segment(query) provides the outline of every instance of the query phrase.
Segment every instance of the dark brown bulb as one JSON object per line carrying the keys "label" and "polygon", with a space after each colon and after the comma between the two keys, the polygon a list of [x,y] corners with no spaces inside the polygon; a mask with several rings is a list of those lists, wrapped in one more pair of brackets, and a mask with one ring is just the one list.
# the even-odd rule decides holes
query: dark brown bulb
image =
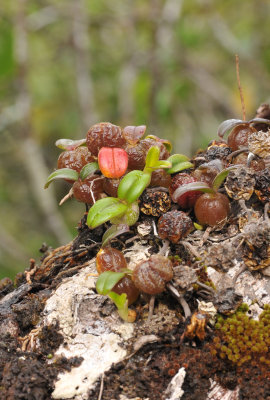
{"label": "dark brown bulb", "polygon": [[74,150],[70,151],[65,151],[60,154],[58,159],[57,166],[58,169],[64,168],[68,168],[78,171],[76,172],[80,172],[84,165],[85,165],[94,161],[95,160],[93,156],[91,154],[86,147],[79,147]]}
{"label": "dark brown bulb", "polygon": [[241,148],[249,146],[248,145],[248,137],[251,133],[256,132],[256,129],[246,124],[240,124],[235,127],[231,132],[228,137],[227,142],[232,151],[235,151]]}
{"label": "dark brown bulb", "polygon": [[143,261],[136,266],[133,272],[132,278],[135,285],[140,291],[152,295],[160,293],[164,291],[166,283],[172,279],[173,275],[173,266],[171,261],[166,257],[159,255],[153,255],[147,260]]}
{"label": "dark brown bulb", "polygon": [[129,276],[124,276],[112,289],[112,291],[120,295],[124,293],[127,295],[128,305],[132,304],[136,301],[138,297],[140,292],[133,282]]}
{"label": "dark brown bulb", "polygon": [[200,224],[205,225],[213,226],[217,226],[225,222],[230,210],[230,204],[229,200],[227,196],[221,193],[217,192],[218,193],[204,193],[197,201],[195,205],[194,211],[197,219]]}
{"label": "dark brown bulb", "polygon": [[117,179],[105,178],[103,182],[103,189],[106,194],[112,197],[117,197],[117,193],[119,184],[120,183],[120,179]]}
{"label": "dark brown bulb", "polygon": [[127,268],[127,264],[124,256],[122,252],[114,248],[110,247],[104,247],[106,248],[100,250],[97,255],[96,260],[96,268],[98,273],[100,274],[105,271],[111,271],[118,272],[122,270]]}
{"label": "dark brown bulb", "polygon": [[88,178],[82,181],[81,179],[77,180],[73,185],[73,194],[76,199],[81,202],[83,202],[87,204],[94,204],[95,202],[96,201],[102,197],[103,189],[103,184],[102,182],[104,178],[98,175],[93,175]]}
{"label": "dark brown bulb", "polygon": [[87,134],[86,143],[89,150],[93,155],[97,156],[99,151],[103,147],[108,147],[112,148],[116,147],[121,148],[127,143],[123,135],[120,127],[112,124],[108,122],[102,122],[104,123],[99,123],[91,127],[90,128]]}
{"label": "dark brown bulb", "polygon": [[174,210],[168,212],[161,216],[158,222],[158,234],[161,239],[169,239],[172,243],[176,243],[180,240],[186,236],[194,229],[193,224],[191,218],[181,211]]}
{"label": "dark brown bulb", "polygon": [[151,177],[150,187],[160,187],[158,186],[169,188],[169,187],[171,183],[171,175],[167,173],[163,170],[165,169],[158,169],[154,171],[153,170]]}
{"label": "dark brown bulb", "polygon": [[145,164],[146,156],[148,152],[148,151],[151,147],[155,146],[159,147],[160,151],[160,159],[166,159],[169,157],[169,153],[163,143],[157,141],[153,139],[143,139],[135,145],[128,145],[124,148],[128,154],[128,169],[132,170],[137,169],[137,170],[141,170],[144,168]]}

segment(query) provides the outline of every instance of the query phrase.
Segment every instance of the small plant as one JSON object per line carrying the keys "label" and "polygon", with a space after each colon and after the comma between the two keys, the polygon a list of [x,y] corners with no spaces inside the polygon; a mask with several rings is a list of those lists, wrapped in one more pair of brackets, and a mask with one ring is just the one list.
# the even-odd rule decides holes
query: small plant
{"label": "small plant", "polygon": [[174,192],[172,196],[173,201],[177,202],[177,199],[188,193],[195,191],[203,192],[203,194],[196,200],[194,208],[195,215],[200,225],[208,225],[214,227],[222,225],[226,220],[230,210],[230,204],[229,200],[227,196],[223,194],[218,192],[218,189],[232,169],[237,168],[237,166],[225,169],[218,174],[213,181],[211,186],[204,182],[194,182],[183,185],[177,188]]}
{"label": "small plant", "polygon": [[152,295],[164,292],[166,283],[172,279],[173,275],[173,267],[172,263],[168,258],[158,254],[150,256],[150,258],[138,264],[133,271],[128,269],[124,255],[116,249],[108,247],[104,249],[101,249],[97,256],[96,262],[97,270],[100,275],[96,284],[96,288],[99,294],[108,295],[115,304],[122,319],[129,322],[133,322],[128,305],[135,302],[140,292]]}
{"label": "small plant", "polygon": [[46,182],[45,187],[46,188],[54,181],[58,179],[64,179],[73,184],[72,188],[68,195],[62,199],[61,204],[68,198],[74,196],[78,201],[83,202],[89,204],[94,204],[97,199],[99,199],[103,191],[102,177],[95,173],[99,168],[97,162],[92,162],[83,166],[79,172],[74,169],[68,168],[62,168],[55,171],[49,176]]}
{"label": "small plant", "polygon": [[[223,140],[211,142],[203,156],[194,159],[195,167],[185,155],[179,154],[170,155],[171,143],[152,135],[142,138],[146,130],[145,126],[128,126],[123,129],[108,122],[99,123],[90,128],[85,139],[75,141],[64,139],[57,141],[56,145],[65,151],[60,154],[58,161],[58,169],[49,176],[45,185],[46,189],[56,179],[65,179],[73,185],[70,191],[61,202],[72,196],[78,200],[91,206],[87,216],[87,225],[92,230],[105,223],[110,223],[102,237],[102,248],[97,255],[97,269],[99,276],[96,286],[98,293],[109,296],[116,305],[122,318],[127,321],[135,320],[128,307],[137,299],[140,292],[153,296],[163,291],[167,282],[172,279],[173,273],[171,262],[160,254],[153,255],[147,260],[137,265],[134,271],[129,270],[123,254],[117,250],[106,246],[115,237],[130,230],[130,226],[136,224],[140,215],[140,211],[155,218],[159,217],[156,234],[162,239],[177,244],[196,228],[201,229],[205,226],[220,227],[226,222],[230,209],[230,202],[227,196],[218,190],[231,170],[240,166],[230,164],[234,154],[240,154],[244,146],[248,147],[244,150],[249,152],[250,138],[257,132],[253,124],[263,123],[270,124],[269,120],[256,118],[250,121],[232,120],[224,121],[219,128],[219,135],[222,139],[226,132],[231,131],[227,143]],[[186,210],[193,208],[198,224],[192,222],[192,213],[188,215],[178,208]],[[256,144],[253,140],[254,155],[256,153]],[[171,209],[171,199],[175,204]]]}
{"label": "small plant", "polygon": [[99,294],[108,295],[115,304],[122,319],[129,322],[133,322],[135,316],[128,308],[128,306],[135,302],[139,295],[139,291],[131,279],[132,271],[128,270],[125,258],[122,252],[116,249],[108,247],[99,251],[96,258],[96,269],[100,276],[99,277],[96,284],[96,288]]}

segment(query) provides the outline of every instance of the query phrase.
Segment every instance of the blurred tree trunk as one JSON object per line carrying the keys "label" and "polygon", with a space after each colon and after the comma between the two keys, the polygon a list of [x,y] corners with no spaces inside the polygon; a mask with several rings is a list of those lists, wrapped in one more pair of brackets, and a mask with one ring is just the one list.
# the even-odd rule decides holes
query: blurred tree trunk
{"label": "blurred tree trunk", "polygon": [[31,189],[34,195],[38,205],[42,212],[45,218],[49,228],[58,240],[60,244],[70,240],[70,235],[58,210],[52,190],[46,191],[43,189],[48,173],[40,148],[32,132],[31,119],[31,97],[27,85],[28,67],[28,48],[27,37],[26,14],[26,8],[27,0],[18,0],[14,22],[15,58],[18,70],[17,91],[17,97],[23,111],[23,116],[18,127],[19,139],[19,143],[18,148],[21,154],[21,158],[27,173]]}
{"label": "blurred tree trunk", "polygon": [[78,96],[78,98],[82,120],[81,124],[84,131],[87,131],[90,125],[97,123],[99,119],[94,102],[94,91],[91,77],[90,64],[91,62],[88,41],[89,36],[88,32],[89,18],[85,8],[85,4],[84,0],[71,0],[71,4],[72,34],[74,50],[75,64],[75,72]]}
{"label": "blurred tree trunk", "polygon": [[118,102],[120,118],[121,122],[127,125],[130,125],[134,119],[135,108],[134,99],[134,86],[138,70],[138,55],[141,51],[137,48],[136,35],[136,28],[135,13],[133,9],[133,0],[128,0],[125,4],[125,15],[123,19],[120,12],[119,19],[119,24],[123,27],[123,31],[127,32],[128,43],[125,60],[124,61],[119,72],[119,79]]}

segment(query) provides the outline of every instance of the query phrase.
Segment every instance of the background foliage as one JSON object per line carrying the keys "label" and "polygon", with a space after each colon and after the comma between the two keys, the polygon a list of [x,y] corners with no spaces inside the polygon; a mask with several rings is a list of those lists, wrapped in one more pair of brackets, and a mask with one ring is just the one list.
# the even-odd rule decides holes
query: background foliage
{"label": "background foliage", "polygon": [[76,225],[84,210],[84,205],[71,201],[58,208],[57,203],[69,188],[65,184],[58,182],[45,191],[43,187],[46,177],[55,167],[59,151],[54,145],[56,138],[84,138],[89,126],[100,121],[109,121],[122,126],[126,124],[146,124],[148,133],[171,139],[175,151],[190,155],[199,147],[204,147],[216,134],[217,127],[222,120],[242,116],[235,72],[235,52],[240,55],[240,71],[248,118],[252,117],[260,103],[270,101],[270,50],[269,21],[270,3],[265,0],[156,0],[18,0],[0,5],[0,179],[0,260],[1,276],[14,276],[16,272],[28,267],[30,257],[39,258],[39,249],[44,241],[53,247],[64,243],[76,235]]}

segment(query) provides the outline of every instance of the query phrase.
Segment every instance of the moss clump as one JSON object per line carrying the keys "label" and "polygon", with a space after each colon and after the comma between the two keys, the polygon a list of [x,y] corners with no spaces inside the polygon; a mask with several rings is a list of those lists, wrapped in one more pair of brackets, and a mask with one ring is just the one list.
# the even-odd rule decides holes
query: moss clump
{"label": "moss clump", "polygon": [[214,338],[214,347],[221,359],[228,359],[239,366],[246,362],[259,363],[270,365],[270,353],[269,349],[270,345],[270,305],[265,305],[264,310],[261,314],[258,321],[252,319],[245,313],[249,310],[247,304],[242,304],[233,315],[227,318],[219,317],[215,326],[218,335]]}

